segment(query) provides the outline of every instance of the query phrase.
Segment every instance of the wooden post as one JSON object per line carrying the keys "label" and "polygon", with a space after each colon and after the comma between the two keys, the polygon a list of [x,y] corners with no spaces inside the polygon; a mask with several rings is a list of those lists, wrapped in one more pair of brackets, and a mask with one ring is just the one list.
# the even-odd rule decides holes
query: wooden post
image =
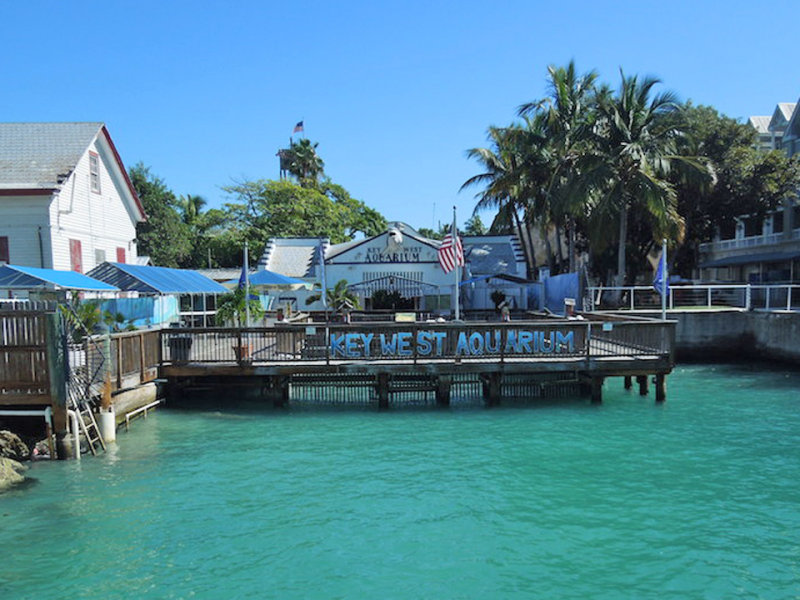
{"label": "wooden post", "polygon": [[379,408],[384,409],[388,409],[389,405],[389,373],[378,373],[376,383],[376,387],[377,391]]}
{"label": "wooden post", "polygon": [[591,379],[591,402],[594,404],[598,404],[602,403],[602,389],[604,381],[604,377],[600,376],[593,376]]}
{"label": "wooden post", "polygon": [[452,376],[448,375],[441,375],[437,378],[436,389],[436,403],[440,406],[448,406],[450,403],[450,396],[452,381]]}
{"label": "wooden post", "polygon": [[140,365],[139,374],[139,383],[143,383],[146,379],[145,374],[146,365],[145,364],[145,357],[144,334],[138,334],[139,344],[139,351]]}
{"label": "wooden post", "polygon": [[501,393],[502,373],[490,373],[484,377],[483,394],[487,406],[495,406],[500,403]]}
{"label": "wooden post", "polygon": [[119,337],[115,339],[116,345],[116,370],[117,388],[118,390],[122,389],[123,385],[123,363],[122,342],[122,338]]}
{"label": "wooden post", "polygon": [[656,380],[655,384],[656,388],[656,403],[663,403],[666,399],[666,374],[662,373],[658,373],[656,376]]}
{"label": "wooden post", "polygon": [[648,375],[637,375],[637,381],[639,388],[639,394],[642,396],[646,396],[648,393]]}
{"label": "wooden post", "polygon": [[68,358],[65,352],[62,337],[64,333],[60,312],[45,315],[46,321],[46,356],[49,379],[49,388],[55,433],[58,457],[64,459],[70,454],[64,443],[64,439],[67,432],[67,400],[68,396],[66,375]]}
{"label": "wooden post", "polygon": [[632,388],[632,377],[630,376],[625,376],[624,379],[624,389],[627,390],[631,390]]}

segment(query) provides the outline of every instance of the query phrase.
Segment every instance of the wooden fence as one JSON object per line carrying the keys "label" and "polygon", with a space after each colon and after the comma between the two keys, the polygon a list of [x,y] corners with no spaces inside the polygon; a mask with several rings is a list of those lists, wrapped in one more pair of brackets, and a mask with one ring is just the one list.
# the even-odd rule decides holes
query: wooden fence
{"label": "wooden fence", "polygon": [[0,405],[50,405],[50,383],[47,350],[47,320],[51,315],[41,312],[17,310],[0,311]]}
{"label": "wooden fence", "polygon": [[[85,339],[81,348],[84,360],[79,355],[72,368],[80,370],[83,366],[86,380],[90,385],[97,386],[103,382],[107,371],[110,375],[111,385],[113,391],[130,387],[156,379],[161,358],[160,351],[160,330],[143,330],[110,334],[107,339],[103,336],[94,336]],[[108,356],[109,366],[105,365],[105,356]]]}

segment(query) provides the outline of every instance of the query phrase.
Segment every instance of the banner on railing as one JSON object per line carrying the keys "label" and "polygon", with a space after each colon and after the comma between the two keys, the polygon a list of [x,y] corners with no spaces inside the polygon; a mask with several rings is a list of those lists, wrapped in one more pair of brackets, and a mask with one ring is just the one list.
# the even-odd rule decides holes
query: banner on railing
{"label": "banner on railing", "polygon": [[352,359],[386,357],[460,357],[502,355],[573,354],[575,350],[575,331],[524,329],[498,329],[472,332],[425,331],[402,331],[390,333],[330,333],[330,357]]}

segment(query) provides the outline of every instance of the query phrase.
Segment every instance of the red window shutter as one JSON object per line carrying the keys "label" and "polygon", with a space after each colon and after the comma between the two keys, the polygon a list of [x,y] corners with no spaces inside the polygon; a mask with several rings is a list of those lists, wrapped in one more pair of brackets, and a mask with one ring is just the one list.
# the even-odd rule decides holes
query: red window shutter
{"label": "red window shutter", "polygon": [[0,262],[10,263],[9,254],[9,242],[7,236],[0,236]]}
{"label": "red window shutter", "polygon": [[126,257],[125,248],[121,247],[117,247],[116,250],[116,258],[118,263],[123,263],[123,265],[126,261]]}
{"label": "red window shutter", "polygon": [[81,244],[80,240],[69,239],[70,247],[70,262],[72,270],[77,272],[82,273],[82,253]]}

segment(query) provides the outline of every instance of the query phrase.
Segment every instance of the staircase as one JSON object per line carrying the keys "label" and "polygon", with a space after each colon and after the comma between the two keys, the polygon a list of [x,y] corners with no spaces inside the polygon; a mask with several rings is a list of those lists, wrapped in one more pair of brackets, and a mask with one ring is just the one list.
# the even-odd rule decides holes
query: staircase
{"label": "staircase", "polygon": [[87,393],[87,387],[80,377],[73,376],[68,385],[68,408],[76,412],[78,417],[78,423],[81,431],[93,456],[98,454],[98,446],[105,452],[106,446],[98,427]]}

